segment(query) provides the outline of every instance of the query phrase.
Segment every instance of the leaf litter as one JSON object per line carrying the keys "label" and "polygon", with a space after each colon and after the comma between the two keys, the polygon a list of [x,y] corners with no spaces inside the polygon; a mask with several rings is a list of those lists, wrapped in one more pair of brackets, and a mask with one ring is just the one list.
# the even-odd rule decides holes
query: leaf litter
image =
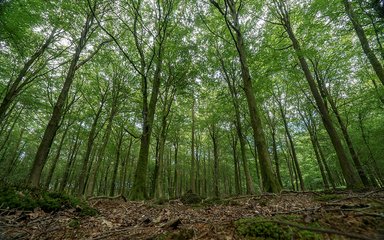
{"label": "leaf litter", "polygon": [[[0,239],[123,239],[221,239],[225,240],[234,239],[272,239],[277,238],[284,239],[286,231],[290,231],[289,239],[384,239],[384,190],[375,191],[356,193],[347,191],[331,193],[305,192],[284,192],[280,194],[265,194],[257,196],[249,196],[233,197],[214,201],[204,200],[199,204],[185,204],[179,199],[166,201],[161,203],[154,201],[126,201],[118,199],[94,199],[89,201],[90,205],[99,211],[98,216],[81,216],[73,209],[51,213],[47,213],[38,208],[32,211],[26,212],[11,209],[0,209]],[[282,233],[277,235],[266,232],[268,230]]]}

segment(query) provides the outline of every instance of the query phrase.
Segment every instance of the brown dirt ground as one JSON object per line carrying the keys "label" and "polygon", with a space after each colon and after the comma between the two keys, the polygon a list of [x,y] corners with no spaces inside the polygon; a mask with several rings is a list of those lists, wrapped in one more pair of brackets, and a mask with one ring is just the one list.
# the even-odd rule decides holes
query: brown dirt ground
{"label": "brown dirt ground", "polygon": [[54,213],[46,213],[38,209],[32,212],[25,212],[6,209],[0,211],[0,239],[128,239],[248,239],[237,232],[234,222],[239,219],[258,217],[278,224],[319,233],[320,239],[384,239],[384,189],[362,193],[342,192],[329,194],[308,192],[302,193],[287,192],[275,195],[271,194],[256,196],[248,196],[228,198],[217,202],[204,202],[198,205],[185,205],[179,200],[171,200],[161,204],[152,201],[138,202],[118,200],[96,199],[89,201],[90,205],[99,210],[100,214],[93,217],[79,217],[75,209],[71,209]]}

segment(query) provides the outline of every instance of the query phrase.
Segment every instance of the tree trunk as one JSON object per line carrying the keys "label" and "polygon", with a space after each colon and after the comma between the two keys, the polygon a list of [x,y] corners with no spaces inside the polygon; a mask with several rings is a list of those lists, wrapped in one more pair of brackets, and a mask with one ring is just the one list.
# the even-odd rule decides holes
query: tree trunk
{"label": "tree trunk", "polygon": [[98,150],[98,154],[96,157],[96,161],[93,168],[91,169],[90,178],[88,179],[87,190],[87,195],[89,196],[93,194],[94,192],[95,183],[97,178],[98,172],[104,158],[106,148],[109,141],[110,136],[114,119],[118,112],[119,106],[119,94],[121,83],[120,79],[113,79],[112,94],[112,103],[107,125],[104,135],[102,139],[102,144]]}
{"label": "tree trunk", "polygon": [[376,176],[381,186],[383,186],[384,182],[384,178],[383,178],[378,165],[377,162],[376,158],[374,156],[370,146],[368,137],[364,129],[363,118],[362,114],[360,112],[358,116],[359,120],[359,126],[364,144],[366,147],[368,151],[368,158],[371,163],[372,166]]}
{"label": "tree trunk", "polygon": [[80,147],[79,136],[80,138],[80,133],[81,131],[79,126],[79,128],[74,139],[73,138],[74,142],[71,149],[70,149],[68,157],[68,161],[66,165],[62,179],[60,184],[59,191],[60,192],[64,192],[65,189],[67,185],[70,175],[71,170],[73,166],[75,160],[77,156],[78,151]]}
{"label": "tree trunk", "polygon": [[213,180],[213,189],[214,195],[217,199],[218,198],[220,197],[219,186],[219,165],[218,146],[218,141],[217,130],[215,124],[212,124],[209,129],[209,133],[211,137],[213,145],[214,160],[214,164],[213,173],[214,173]]}
{"label": "tree trunk", "polygon": [[41,142],[38,148],[29,177],[29,185],[32,187],[39,187],[41,175],[43,169],[50,150],[52,144],[56,135],[63,113],[65,103],[77,69],[77,65],[80,57],[80,54],[86,45],[88,33],[93,21],[93,14],[88,14],[80,37],[76,47],[76,50],[72,58],[65,80],[63,87],[53,109],[52,115],[46,128]]}
{"label": "tree trunk", "polygon": [[224,73],[225,79],[229,88],[231,94],[232,102],[235,112],[235,122],[236,132],[239,140],[241,153],[241,158],[243,165],[244,173],[246,180],[247,195],[248,194],[254,194],[255,190],[253,182],[249,171],[248,162],[246,157],[246,153],[245,142],[242,128],[241,123],[241,119],[239,99],[238,92],[235,85],[235,79],[231,78],[226,68],[222,57],[219,57],[220,62]]}
{"label": "tree trunk", "polygon": [[18,138],[15,146],[13,151],[14,151],[12,155],[8,157],[10,161],[7,163],[1,165],[6,169],[3,174],[2,179],[12,176],[13,169],[16,168],[17,161],[23,151],[23,149],[26,144],[25,142],[21,148],[20,149],[21,142],[22,144],[23,136],[25,131],[26,130],[22,129]]}
{"label": "tree trunk", "polygon": [[233,154],[234,171],[235,185],[235,193],[236,195],[240,195],[241,193],[240,178],[239,163],[237,151],[237,136],[233,136],[235,135],[231,132],[231,142]]}
{"label": "tree trunk", "polygon": [[[286,155],[288,155],[284,150],[283,148],[282,152],[283,150],[284,157],[287,164],[287,166],[289,174],[291,186],[292,191],[293,190],[295,190],[295,186],[294,183],[295,183],[294,179],[293,172],[290,160],[288,156]],[[289,149],[288,150],[289,152]]]}
{"label": "tree trunk", "polygon": [[174,167],[175,165],[174,174],[174,197],[176,197],[176,198],[180,196],[180,186],[179,171],[178,154],[178,139],[175,139],[177,140],[173,143],[174,149]]}
{"label": "tree trunk", "polygon": [[371,65],[380,81],[384,86],[384,69],[382,65],[371,48],[369,44],[369,42],[361,25],[353,9],[350,1],[348,0],[343,0],[343,5],[344,3],[345,10],[353,26],[361,44],[363,50]]}
{"label": "tree trunk", "polygon": [[[111,197],[114,196],[116,187],[116,183],[120,161],[122,148],[123,138],[124,136],[123,131],[121,128],[120,131],[117,141],[116,150],[116,154],[112,176],[110,192],[109,194]],[[122,184],[121,182],[120,185]]]}
{"label": "tree trunk", "polygon": [[169,125],[167,117],[168,118],[174,98],[175,90],[170,84],[172,84],[168,81],[166,84],[165,90],[162,97],[163,103],[161,114],[161,126],[159,135],[157,140],[156,157],[156,163],[154,177],[154,181],[153,192],[155,197],[160,199],[164,197],[164,178],[162,173],[164,172],[164,152],[167,133]]}
{"label": "tree trunk", "polygon": [[196,178],[196,169],[195,150],[195,98],[193,95],[192,112],[192,119],[191,146],[191,165],[190,182],[190,186],[192,193],[196,193],[196,188],[195,184]]}
{"label": "tree trunk", "polygon": [[289,146],[291,150],[292,155],[292,159],[294,163],[294,164],[298,179],[299,179],[300,187],[301,191],[305,191],[304,182],[303,180],[301,171],[297,157],[296,150],[288,125],[286,118],[285,112],[283,108],[282,104],[279,99],[276,98],[276,101],[277,100],[280,112],[283,122],[287,138],[288,138]]}
{"label": "tree trunk", "polygon": [[[43,55],[45,51],[48,47],[53,41],[57,29],[54,29],[49,36],[45,41],[34,53],[28,60],[24,65],[15,80],[11,83],[9,83],[9,86],[2,101],[0,105],[0,125],[1,125],[7,114],[8,109],[16,97],[24,87],[28,84],[33,80],[33,76],[27,77],[28,72],[33,64]],[[33,73],[33,75],[37,75],[38,71]]]}
{"label": "tree trunk", "polygon": [[120,172],[122,172],[121,183],[122,187],[121,188],[120,194],[125,196],[126,189],[127,183],[127,175],[128,167],[132,164],[130,163],[131,155],[131,151],[133,143],[133,139],[132,136],[129,140],[129,142],[126,156],[123,162],[122,167],[123,170]]}
{"label": "tree trunk", "polygon": [[281,19],[280,19],[292,43],[293,48],[295,51],[300,64],[300,66],[303,71],[321,116],[324,125],[330,138],[337,155],[347,187],[351,189],[357,189],[362,187],[362,183],[360,177],[355,173],[353,165],[349,161],[346,155],[339,137],[323,100],[319,92],[306,60],[303,55],[303,52],[298,41],[295,36],[291,27],[291,26],[287,10],[287,8],[283,2],[277,2],[277,6]]}
{"label": "tree trunk", "polygon": [[346,126],[340,115],[337,107],[336,104],[325,85],[321,75],[320,74],[317,64],[312,62],[314,67],[315,75],[322,97],[328,101],[330,105],[332,110],[335,115],[340,127],[345,141],[348,147],[351,156],[356,168],[359,175],[365,187],[370,187],[370,183],[367,176],[365,171],[362,165],[359,157],[354,147]]}
{"label": "tree trunk", "polygon": [[48,173],[45,184],[44,188],[47,190],[49,189],[49,186],[52,180],[53,174],[55,170],[57,163],[60,157],[62,148],[67,134],[69,129],[72,124],[70,123],[68,123],[64,131],[56,152],[56,154],[53,161]]}
{"label": "tree trunk", "polygon": [[280,167],[278,154],[277,149],[276,133],[276,129],[275,126],[271,126],[272,143],[273,151],[273,158],[275,163],[276,173],[277,178],[281,186],[283,185],[282,182],[280,171]]}
{"label": "tree trunk", "polygon": [[242,33],[240,28],[238,10],[233,0],[225,0],[225,8],[228,9],[232,19],[232,23],[229,19],[227,15],[215,0],[209,0],[220,12],[223,16],[226,23],[227,27],[230,32],[238,53],[239,60],[241,65],[241,75],[243,82],[243,86],[246,97],[251,120],[251,125],[253,130],[255,142],[258,154],[258,158],[260,165],[263,191],[270,192],[280,192],[281,187],[272,170],[271,164],[262,123],[261,118],[261,113],[254,94],[253,89],[252,82],[248,66],[246,53],[246,49]]}
{"label": "tree trunk", "polygon": [[[161,58],[161,52],[160,54],[157,65],[154,78],[153,83],[150,101],[149,106],[147,99],[148,92],[146,87],[143,88],[143,131],[141,136],[140,151],[134,178],[134,182],[131,190],[130,197],[131,200],[139,200],[148,198],[147,191],[147,171],[149,151],[150,141],[151,136],[152,132],[153,123],[159,92],[161,79],[160,77],[162,61]],[[147,79],[143,79],[144,83],[143,85],[147,86]]]}
{"label": "tree trunk", "polygon": [[87,146],[85,154],[81,164],[81,170],[78,179],[78,190],[77,195],[83,195],[85,191],[86,184],[87,172],[89,165],[89,161],[92,150],[93,150],[94,142],[98,134],[97,127],[106,99],[107,94],[107,90],[102,96],[101,101],[101,103],[94,117],[90,132],[89,133],[87,142]]}

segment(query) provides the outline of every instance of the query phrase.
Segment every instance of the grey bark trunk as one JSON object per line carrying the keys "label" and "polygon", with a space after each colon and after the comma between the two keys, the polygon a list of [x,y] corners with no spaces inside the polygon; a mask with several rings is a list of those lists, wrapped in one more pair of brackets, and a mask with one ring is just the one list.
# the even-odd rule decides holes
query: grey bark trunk
{"label": "grey bark trunk", "polygon": [[50,149],[55,137],[63,114],[64,108],[65,103],[77,69],[77,65],[80,57],[80,54],[86,45],[87,37],[91,24],[92,26],[93,17],[91,13],[87,17],[79,39],[76,48],[74,55],[72,57],[71,63],[66,75],[65,81],[54,107],[51,117],[46,128],[41,142],[38,148],[32,167],[29,178],[29,185],[32,187],[39,187],[40,182],[41,174],[46,162]]}

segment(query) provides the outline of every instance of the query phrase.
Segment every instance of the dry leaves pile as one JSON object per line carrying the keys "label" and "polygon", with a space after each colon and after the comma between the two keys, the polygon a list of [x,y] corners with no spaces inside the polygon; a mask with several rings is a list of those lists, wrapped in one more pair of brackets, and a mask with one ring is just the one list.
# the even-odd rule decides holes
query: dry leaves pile
{"label": "dry leaves pile", "polygon": [[[267,220],[274,221],[280,224],[286,224],[306,229],[305,226],[315,222],[320,226],[315,229],[308,227],[308,231],[317,231],[326,239],[348,239],[352,238],[369,239],[384,239],[384,190],[361,193],[346,192],[335,194],[329,199],[318,193],[284,193],[276,195],[246,196],[226,199],[216,203],[193,205],[185,205],[179,200],[172,200],[160,205],[153,202],[126,202],[122,200],[114,200],[102,199],[90,201],[90,205],[99,210],[100,214],[94,217],[79,217],[74,210],[61,211],[56,213],[46,213],[36,208],[33,212],[24,212],[6,209],[0,211],[0,239],[226,239],[243,239],[236,231],[234,223],[237,219],[256,217],[263,217]],[[295,216],[296,221],[281,221],[282,217]]]}

